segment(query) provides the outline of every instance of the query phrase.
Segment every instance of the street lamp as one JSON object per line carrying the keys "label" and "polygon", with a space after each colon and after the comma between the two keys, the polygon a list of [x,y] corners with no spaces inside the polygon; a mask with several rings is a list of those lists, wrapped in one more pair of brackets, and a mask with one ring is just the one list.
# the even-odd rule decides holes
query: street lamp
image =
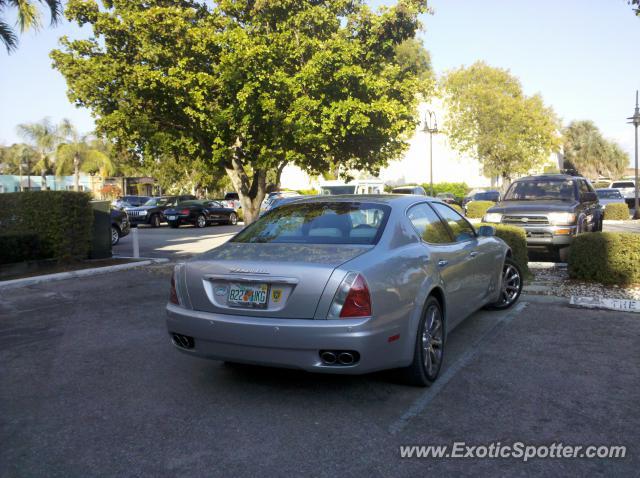
{"label": "street lamp", "polygon": [[433,180],[433,134],[438,134],[438,129],[436,116],[434,112],[428,109],[425,115],[425,124],[424,131],[429,133],[430,141],[430,194],[433,198],[434,195]]}
{"label": "street lamp", "polygon": [[638,96],[638,89],[636,92],[636,102],[634,114],[632,117],[626,118],[629,120],[629,124],[633,124],[635,129],[635,187],[634,206],[635,210],[634,215],[634,219],[640,219],[639,197],[638,170],[638,128],[640,125],[640,110]]}

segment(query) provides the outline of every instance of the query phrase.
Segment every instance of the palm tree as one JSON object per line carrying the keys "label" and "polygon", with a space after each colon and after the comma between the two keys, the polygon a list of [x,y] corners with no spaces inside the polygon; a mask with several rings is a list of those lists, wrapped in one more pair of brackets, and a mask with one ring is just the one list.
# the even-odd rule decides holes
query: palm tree
{"label": "palm tree", "polygon": [[[27,0],[0,0],[0,12],[11,7],[17,9],[17,22],[21,32],[31,29],[38,30],[41,25],[41,15],[36,2]],[[0,39],[9,53],[17,48],[18,40],[17,36],[13,29],[0,17]],[[59,21],[63,9],[61,0],[38,0],[39,3],[47,5],[50,11],[51,21],[52,26]]]}
{"label": "palm tree", "polygon": [[47,190],[46,178],[46,174],[52,172],[52,160],[51,156],[55,149],[60,139],[58,128],[51,122],[49,118],[45,118],[38,123],[28,123],[17,125],[17,133],[24,138],[38,153],[38,160],[32,169],[41,173],[42,179],[42,186],[43,190]]}
{"label": "palm tree", "polygon": [[102,177],[107,177],[115,172],[115,167],[109,156],[102,149],[102,145],[98,139],[90,139],[86,136],[79,135],[76,129],[66,118],[61,124],[60,131],[67,139],[67,141],[59,145],[56,154],[56,175],[64,175],[72,172],[74,176],[74,187],[75,191],[79,191],[79,175],[80,171],[92,173],[99,172]]}

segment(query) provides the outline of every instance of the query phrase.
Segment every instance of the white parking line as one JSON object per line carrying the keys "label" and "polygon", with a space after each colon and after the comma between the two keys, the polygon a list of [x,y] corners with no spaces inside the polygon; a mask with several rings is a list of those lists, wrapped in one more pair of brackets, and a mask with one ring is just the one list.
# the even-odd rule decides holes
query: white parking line
{"label": "white parking line", "polygon": [[506,324],[515,318],[528,304],[527,302],[521,302],[512,309],[503,313],[502,317],[491,327],[471,346],[467,350],[462,356],[439,377],[434,384],[423,392],[412,404],[399,419],[394,422],[389,428],[390,434],[395,434],[403,430],[407,425],[411,419],[423,412],[429,404],[462,368],[469,364],[479,351],[484,340],[488,335],[494,333],[496,329]]}

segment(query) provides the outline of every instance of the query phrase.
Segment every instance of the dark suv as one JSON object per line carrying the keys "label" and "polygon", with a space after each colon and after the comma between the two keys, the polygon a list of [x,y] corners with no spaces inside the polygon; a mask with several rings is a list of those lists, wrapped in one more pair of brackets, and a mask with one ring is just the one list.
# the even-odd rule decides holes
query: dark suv
{"label": "dark suv", "polygon": [[140,207],[130,208],[125,208],[129,218],[132,228],[142,224],[147,224],[153,227],[159,227],[161,223],[166,221],[163,214],[164,210],[168,208],[177,206],[182,202],[189,200],[194,200],[197,198],[192,195],[182,195],[178,196],[170,196],[152,197]]}
{"label": "dark suv", "polygon": [[602,230],[602,217],[597,195],[589,181],[582,177],[557,174],[525,177],[513,182],[500,202],[489,209],[483,218],[484,222],[512,225],[525,228],[528,248],[549,248],[558,252],[562,261],[566,260],[569,245],[577,233],[596,231]]}

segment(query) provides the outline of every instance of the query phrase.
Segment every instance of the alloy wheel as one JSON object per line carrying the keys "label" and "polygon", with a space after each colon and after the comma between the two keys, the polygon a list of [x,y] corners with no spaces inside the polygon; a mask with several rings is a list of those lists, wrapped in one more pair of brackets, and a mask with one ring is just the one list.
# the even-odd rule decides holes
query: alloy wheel
{"label": "alloy wheel", "polygon": [[231,213],[230,218],[230,222],[232,225],[236,225],[237,223],[237,219],[238,219],[236,214],[235,213]]}
{"label": "alloy wheel", "polygon": [[118,230],[114,227],[112,225],[111,230],[111,242],[112,246],[117,244],[119,241],[119,235]]}
{"label": "alloy wheel", "polygon": [[423,361],[425,373],[430,379],[437,375],[441,364],[443,353],[443,327],[442,316],[440,310],[436,305],[432,304],[428,309],[426,313],[422,336]]}
{"label": "alloy wheel", "polygon": [[200,215],[197,219],[197,227],[202,228],[204,228],[206,225],[206,220],[204,216]]}
{"label": "alloy wheel", "polygon": [[500,306],[506,306],[510,305],[517,300],[521,290],[521,279],[519,270],[511,264],[505,262],[502,275],[502,285],[499,303]]}

